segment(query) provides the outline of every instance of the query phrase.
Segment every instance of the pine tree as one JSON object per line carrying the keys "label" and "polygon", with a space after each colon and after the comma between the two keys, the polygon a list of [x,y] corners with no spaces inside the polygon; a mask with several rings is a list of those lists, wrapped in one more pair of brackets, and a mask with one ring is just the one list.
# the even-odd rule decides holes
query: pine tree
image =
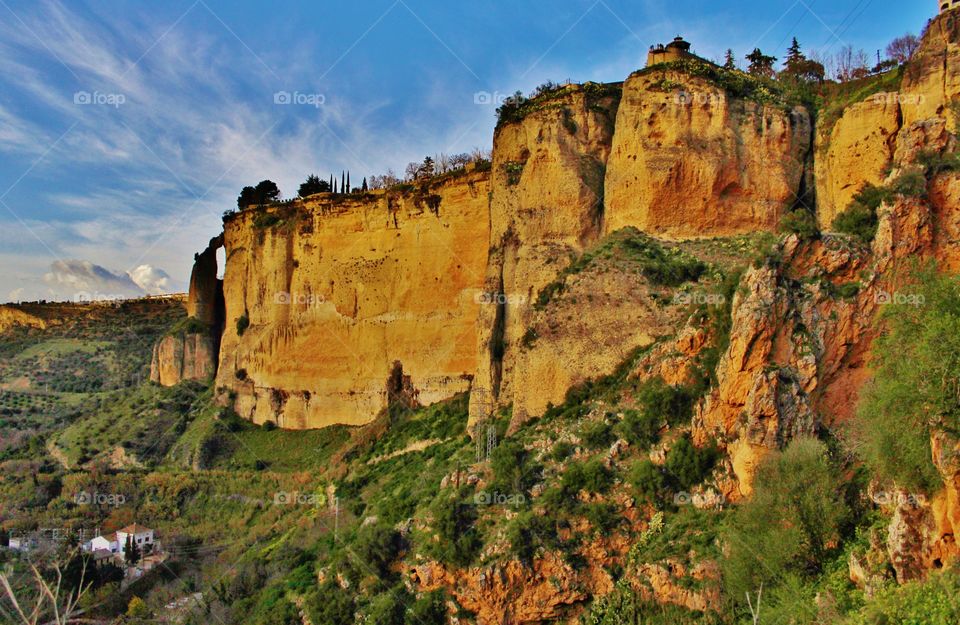
{"label": "pine tree", "polygon": [[789,70],[798,66],[806,60],[806,58],[802,52],[801,47],[796,37],[793,37],[791,45],[788,49],[788,53],[785,62],[785,67]]}
{"label": "pine tree", "polygon": [[735,57],[732,49],[727,49],[726,54],[725,61],[723,67],[728,70],[736,70],[737,68]]}
{"label": "pine tree", "polygon": [[758,48],[756,48],[745,58],[750,62],[748,72],[753,75],[772,78],[775,73],[773,66],[777,59],[776,57],[766,55]]}

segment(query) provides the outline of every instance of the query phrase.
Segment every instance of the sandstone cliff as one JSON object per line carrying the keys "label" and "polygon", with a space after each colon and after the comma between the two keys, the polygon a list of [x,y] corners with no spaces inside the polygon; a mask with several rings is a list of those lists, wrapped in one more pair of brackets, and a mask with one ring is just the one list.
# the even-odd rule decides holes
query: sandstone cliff
{"label": "sandstone cliff", "polygon": [[774,230],[784,212],[800,201],[807,157],[811,148],[812,130],[809,114],[802,106],[789,111],[730,95],[723,88],[707,80],[673,70],[650,69],[633,75],[625,82],[605,184],[605,230],[609,233],[630,224],[656,236],[671,238],[725,236],[761,230]]}
{"label": "sandstone cliff", "polygon": [[816,170],[818,219],[821,229],[829,230],[837,214],[846,209],[857,192],[866,184],[879,185],[886,177],[892,164],[896,138],[902,124],[899,93],[878,93],[863,101],[848,107],[831,127],[830,122],[818,124]]}
{"label": "sandstone cliff", "polygon": [[[533,303],[539,292],[568,262],[599,237],[602,226],[605,164],[609,154],[618,99],[616,92],[595,94],[583,88],[569,88],[563,95],[519,121],[499,127],[494,139],[493,192],[490,220],[490,254],[485,270],[484,290],[491,295],[490,304],[480,308],[477,318],[477,341],[478,363],[471,402],[472,419],[486,418],[496,406],[514,403],[521,414],[542,409],[548,401],[558,401],[574,378],[594,368],[593,363],[582,364],[567,355],[565,367],[556,367],[556,356],[525,358],[520,344],[530,327]],[[531,385],[529,375],[543,375],[545,365],[552,371]],[[613,355],[601,355],[609,366]]]}
{"label": "sandstone cliff", "polygon": [[205,381],[211,379],[216,370],[217,355],[214,338],[205,332],[182,332],[162,338],[153,348],[150,376],[151,381],[166,386],[173,386],[187,380]]}
{"label": "sandstone cliff", "polygon": [[224,244],[227,256],[224,286],[226,317],[217,381],[222,397],[244,417],[258,422],[273,421],[286,428],[315,428],[336,423],[365,424],[387,405],[388,381],[397,365],[409,380],[420,403],[428,404],[467,390],[476,367],[475,318],[483,284],[489,241],[489,173],[475,172],[400,193],[377,193],[358,198],[313,197],[308,202],[243,212],[225,222]]}
{"label": "sandstone cliff", "polygon": [[903,121],[905,126],[935,117],[944,117],[950,122],[952,129],[956,130],[955,101],[960,92],[960,18],[955,11],[949,11],[941,14],[929,23],[919,48],[906,69],[901,92],[904,96]]}

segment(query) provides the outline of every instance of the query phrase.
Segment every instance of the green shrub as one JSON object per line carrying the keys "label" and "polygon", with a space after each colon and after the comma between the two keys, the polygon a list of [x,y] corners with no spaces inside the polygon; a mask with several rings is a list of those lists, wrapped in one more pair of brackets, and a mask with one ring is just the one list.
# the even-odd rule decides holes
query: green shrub
{"label": "green shrub", "polygon": [[793,441],[784,452],[771,454],[760,466],[755,477],[753,497],[736,509],[723,528],[722,535],[727,551],[723,564],[724,581],[730,597],[739,603],[746,592],[755,593],[762,582],[766,592],[772,591],[787,575],[799,575],[807,580],[818,574],[840,543],[840,532],[850,512],[841,492],[839,476],[829,462],[826,446],[814,439],[801,438]]}
{"label": "green shrub", "polygon": [[579,436],[582,442],[587,448],[592,449],[607,447],[612,443],[614,439],[612,426],[604,420],[597,422],[587,422],[579,429]]}
{"label": "green shrub", "polygon": [[665,468],[675,487],[679,490],[687,490],[700,483],[708,476],[720,454],[715,446],[703,448],[697,448],[693,443],[689,434],[685,434],[673,446],[668,452],[666,456]]}
{"label": "green shrub", "polygon": [[531,453],[518,441],[514,439],[507,439],[495,448],[491,455],[491,465],[494,475],[494,479],[490,487],[493,491],[506,495],[515,494],[526,495],[531,487],[540,480],[542,469],[534,460]]}
{"label": "green shrub", "polygon": [[866,243],[870,243],[876,235],[878,224],[876,211],[858,203],[853,203],[848,208],[837,215],[833,221],[832,228],[837,232],[848,234]]}
{"label": "green shrub", "polygon": [[407,606],[412,598],[406,588],[401,584],[373,598],[366,609],[366,618],[362,622],[368,625],[404,625],[408,622],[406,618]]}
{"label": "green shrub", "polygon": [[924,150],[919,153],[917,157],[917,162],[924,170],[928,178],[932,179],[941,174],[947,172],[952,172],[960,170],[960,153],[941,153],[935,150]]}
{"label": "green shrub", "polygon": [[665,497],[669,487],[668,481],[663,469],[648,459],[644,459],[636,462],[631,468],[628,476],[628,480],[638,493],[642,499],[652,503],[662,501]]}
{"label": "green shrub", "polygon": [[660,603],[646,600],[641,592],[626,579],[621,579],[616,585],[613,591],[593,601],[588,612],[580,617],[580,625],[719,625],[725,623],[717,613],[712,611],[705,613],[666,603]]}
{"label": "green shrub", "polygon": [[210,330],[208,326],[195,317],[186,317],[171,327],[167,333],[168,335],[189,334],[204,334],[209,332]]}
{"label": "green shrub", "polygon": [[592,493],[603,493],[608,490],[613,480],[612,472],[607,468],[599,458],[594,458],[584,463],[575,463],[569,466],[563,475],[562,482],[567,492],[575,494],[582,490]]}
{"label": "green shrub", "polygon": [[579,506],[579,492],[584,491],[592,493],[605,493],[613,483],[613,473],[605,467],[599,458],[594,458],[584,463],[576,462],[569,464],[561,477],[558,485],[544,494],[543,498],[545,505],[549,508],[560,510],[571,510]]}
{"label": "green shrub", "polygon": [[446,625],[447,621],[446,595],[443,589],[425,593],[417,599],[410,608],[407,618],[408,625]]}
{"label": "green shrub", "polygon": [[672,70],[706,79],[721,87],[731,95],[752,100],[762,104],[773,104],[786,106],[785,90],[781,84],[773,80],[755,76],[736,69],[731,70],[696,58],[691,58],[654,65],[642,70],[636,74],[645,74],[667,70]]}
{"label": "green shrub", "polygon": [[264,230],[273,227],[280,223],[282,219],[278,214],[274,213],[260,212],[253,218],[253,227],[258,230]]}
{"label": "green shrub", "polygon": [[372,569],[377,572],[381,579],[391,577],[390,565],[397,559],[401,549],[401,538],[398,532],[390,527],[377,523],[360,528],[358,532],[353,548],[358,557]]}
{"label": "green shrub", "polygon": [[441,562],[461,567],[469,566],[479,553],[483,545],[481,537],[475,525],[477,518],[477,506],[470,503],[441,494],[433,506],[433,530],[441,537],[438,543],[429,542],[428,549],[435,558]]}
{"label": "green shrub", "polygon": [[310,595],[305,604],[305,610],[313,623],[326,623],[332,625],[354,625],[356,621],[354,617],[355,607],[355,599],[351,589],[343,589],[332,579],[328,577],[327,581],[320,585],[316,592]]}
{"label": "green shrub", "polygon": [[561,462],[573,455],[574,449],[574,445],[568,441],[558,441],[554,446],[550,456],[555,462]]}
{"label": "green shrub", "polygon": [[508,526],[506,532],[506,538],[510,545],[511,553],[523,562],[530,564],[541,550],[556,547],[557,537],[555,525],[550,519],[530,511],[523,511]]}
{"label": "green shrub", "polygon": [[786,213],[781,219],[778,228],[780,232],[790,234],[796,234],[801,240],[808,240],[816,238],[819,234],[819,230],[816,218],[812,211],[801,208]]}
{"label": "green shrub", "polygon": [[668,384],[660,377],[654,377],[641,384],[636,392],[636,400],[642,412],[649,415],[659,417],[667,423],[674,426],[684,423],[690,419],[696,397],[692,390],[682,386],[673,386]]}
{"label": "green shrub", "polygon": [[664,420],[658,415],[654,415],[646,411],[636,410],[627,410],[617,429],[622,437],[633,445],[643,449],[649,448],[659,440],[659,434]]}
{"label": "green shrub", "polygon": [[914,271],[909,284],[898,291],[904,301],[888,304],[881,317],[881,323],[886,329],[874,343],[874,377],[861,394],[855,428],[863,458],[874,474],[882,480],[909,488],[931,492],[940,485],[940,479],[931,459],[930,435],[935,428],[956,431],[960,425],[960,402],[954,380],[960,379],[960,280],[953,276],[939,276],[933,266]]}
{"label": "green shrub", "polygon": [[595,532],[606,535],[615,529],[621,523],[622,518],[616,505],[608,502],[597,502],[584,506],[583,513],[586,519],[589,521]]}
{"label": "green shrub", "polygon": [[896,195],[915,198],[922,197],[926,194],[927,186],[927,179],[923,171],[912,169],[904,172],[890,183],[890,191]]}
{"label": "green shrub", "polygon": [[891,625],[898,624],[921,625],[940,625],[960,622],[960,604],[956,601],[960,593],[960,576],[954,571],[934,573],[927,582],[914,582],[884,591],[851,619],[850,625]]}
{"label": "green shrub", "polygon": [[507,177],[507,186],[515,186],[521,181],[522,173],[524,169],[525,163],[517,161],[511,161],[503,164],[503,169]]}

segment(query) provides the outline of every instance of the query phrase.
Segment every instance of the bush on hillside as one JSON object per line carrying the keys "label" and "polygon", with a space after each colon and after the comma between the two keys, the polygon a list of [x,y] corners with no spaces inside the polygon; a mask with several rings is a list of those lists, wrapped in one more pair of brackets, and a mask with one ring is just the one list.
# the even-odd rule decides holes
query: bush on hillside
{"label": "bush on hillside", "polygon": [[475,525],[478,516],[476,505],[457,499],[453,499],[445,495],[440,495],[432,508],[433,519],[432,528],[439,537],[439,542],[429,544],[428,549],[432,556],[441,562],[461,567],[469,566],[479,553],[483,545],[481,537]]}
{"label": "bush on hillside", "polygon": [[812,211],[803,208],[799,208],[786,213],[781,219],[778,228],[781,233],[796,234],[801,240],[808,240],[816,238],[819,234],[819,230],[816,218]]}
{"label": "bush on hillside", "polygon": [[807,580],[819,573],[841,541],[840,530],[850,512],[841,493],[839,476],[831,465],[825,445],[814,439],[795,439],[782,453],[774,453],[761,464],[755,477],[753,497],[736,509],[723,528],[722,535],[728,553],[723,563],[724,582],[730,597],[739,603],[746,592],[755,593],[762,582],[766,592],[771,592],[788,575],[798,575]]}
{"label": "bush on hillside", "polygon": [[863,391],[858,408],[857,433],[863,458],[878,478],[904,487],[931,492],[941,483],[932,461],[930,434],[936,428],[955,432],[960,424],[960,398],[957,393],[956,380],[960,379],[960,280],[954,276],[938,275],[934,267],[915,270],[910,284],[896,291],[901,301],[894,300],[883,312],[880,323],[886,328],[873,345],[875,377]]}
{"label": "bush on hillside", "polygon": [[719,453],[715,446],[699,448],[694,445],[690,435],[685,433],[673,446],[668,452],[666,456],[665,468],[673,486],[679,491],[685,491],[701,483],[709,474],[719,457]]}

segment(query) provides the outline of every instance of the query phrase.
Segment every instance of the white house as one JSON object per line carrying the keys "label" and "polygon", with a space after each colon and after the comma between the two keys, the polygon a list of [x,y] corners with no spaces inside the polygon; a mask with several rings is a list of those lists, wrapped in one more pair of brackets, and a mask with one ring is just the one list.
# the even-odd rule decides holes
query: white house
{"label": "white house", "polygon": [[98,536],[91,540],[87,550],[92,552],[103,551],[108,551],[112,553],[119,553],[119,545],[117,539],[117,533],[113,533],[105,536]]}
{"label": "white house", "polygon": [[152,551],[155,539],[155,534],[154,530],[135,523],[116,532],[116,540],[118,548],[121,553],[125,553],[128,536],[130,537],[135,545],[140,549],[141,553],[147,553]]}

